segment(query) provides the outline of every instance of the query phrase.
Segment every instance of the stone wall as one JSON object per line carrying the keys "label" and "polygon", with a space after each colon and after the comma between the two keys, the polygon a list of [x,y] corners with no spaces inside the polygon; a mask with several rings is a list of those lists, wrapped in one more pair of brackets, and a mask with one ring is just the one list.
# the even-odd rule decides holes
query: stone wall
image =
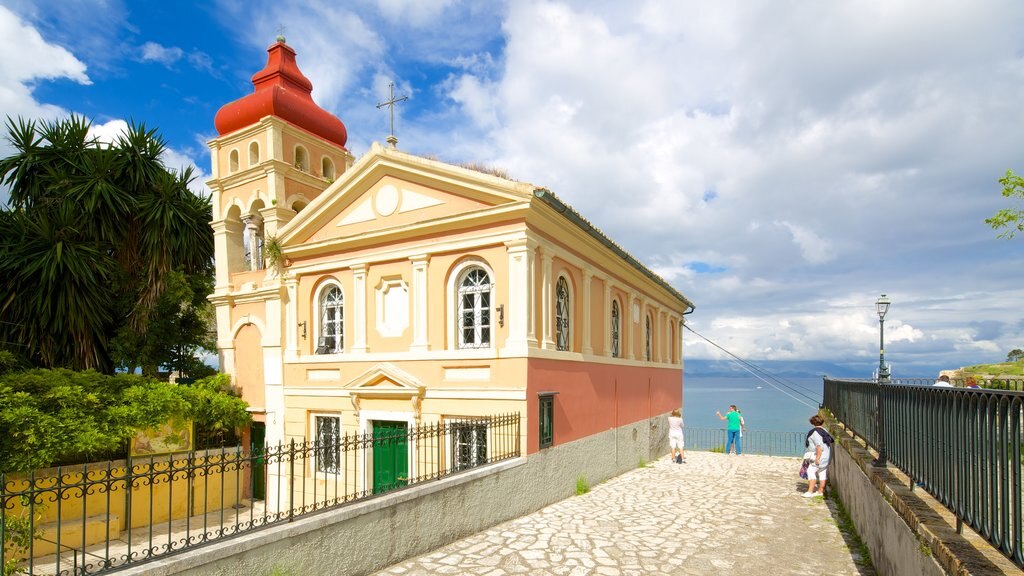
{"label": "stone wall", "polygon": [[119,574],[161,576],[170,574],[229,576],[269,575],[275,568],[292,575],[311,574],[354,575],[367,574],[427,552],[500,523],[517,518],[575,494],[576,479],[581,475],[592,485],[639,466],[641,461],[650,461],[667,453],[667,415],[663,415],[541,451],[526,458],[506,461],[300,519],[124,570]]}

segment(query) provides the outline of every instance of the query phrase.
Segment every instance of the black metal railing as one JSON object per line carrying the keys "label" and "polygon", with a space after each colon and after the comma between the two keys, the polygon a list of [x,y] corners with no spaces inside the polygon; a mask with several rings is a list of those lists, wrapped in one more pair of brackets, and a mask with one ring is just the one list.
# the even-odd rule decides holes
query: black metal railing
{"label": "black metal railing", "polygon": [[[934,379],[896,380],[883,384],[867,381],[840,381],[826,378],[824,384],[825,406],[839,422],[880,453],[879,464],[891,463],[911,478],[911,488],[922,486],[957,517],[958,530],[966,523],[1019,566],[1024,567],[1022,495],[1022,427],[1024,423],[1024,392],[1014,390],[964,387],[934,387]],[[1019,389],[1020,382],[1004,379],[1001,384]]]}
{"label": "black metal railing", "polygon": [[[745,430],[740,439],[742,454],[756,454],[774,456],[799,456],[805,453],[806,432],[794,432]],[[688,450],[724,452],[727,444],[728,434],[726,429],[698,428],[688,427],[684,429],[685,448]]]}
{"label": "black metal railing", "polygon": [[238,447],[136,459],[126,462],[56,468],[52,473],[0,474],[0,574],[95,575],[162,557],[216,541],[417,484],[449,476],[482,465],[520,456],[521,436],[519,413],[495,416],[447,420],[417,427],[379,430],[365,434],[342,434],[320,441],[296,440],[250,452]]}

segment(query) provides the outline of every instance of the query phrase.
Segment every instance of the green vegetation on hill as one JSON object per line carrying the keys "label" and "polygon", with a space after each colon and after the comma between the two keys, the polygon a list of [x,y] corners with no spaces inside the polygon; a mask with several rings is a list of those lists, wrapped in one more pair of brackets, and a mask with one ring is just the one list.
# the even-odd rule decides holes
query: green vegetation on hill
{"label": "green vegetation on hill", "polygon": [[984,364],[964,367],[962,370],[965,376],[971,376],[989,378],[1024,378],[1024,361],[1017,361],[992,364]]}

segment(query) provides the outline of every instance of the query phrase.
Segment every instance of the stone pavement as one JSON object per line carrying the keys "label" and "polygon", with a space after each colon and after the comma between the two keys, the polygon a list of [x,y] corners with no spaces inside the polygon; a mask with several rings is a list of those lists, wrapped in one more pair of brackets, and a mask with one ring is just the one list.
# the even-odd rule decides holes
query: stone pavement
{"label": "stone pavement", "polygon": [[798,459],[752,455],[737,456],[691,451],[686,464],[671,463],[666,456],[648,467],[634,470],[594,487],[587,495],[571,497],[523,518],[510,521],[377,573],[382,576],[409,576],[447,574],[498,576],[518,574],[583,576],[588,575],[619,576],[652,574],[770,576],[817,574],[875,576],[870,566],[858,566],[859,557],[850,540],[837,526],[833,503],[820,498],[803,499],[806,482],[798,479]]}

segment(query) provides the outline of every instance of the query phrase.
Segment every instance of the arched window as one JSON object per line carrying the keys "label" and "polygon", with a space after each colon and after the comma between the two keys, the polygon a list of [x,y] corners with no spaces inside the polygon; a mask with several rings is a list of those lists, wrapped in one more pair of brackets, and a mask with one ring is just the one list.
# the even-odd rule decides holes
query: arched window
{"label": "arched window", "polygon": [[337,286],[331,286],[322,292],[319,301],[320,331],[315,354],[331,354],[343,352],[344,348],[344,302],[342,290]]}
{"label": "arched window", "polygon": [[249,148],[248,162],[250,167],[255,165],[259,163],[260,159],[259,144],[255,141],[250,143]]}
{"label": "arched window", "polygon": [[556,327],[556,346],[558,351],[566,351],[570,350],[570,298],[568,284],[565,277],[559,277],[556,286],[556,313],[555,317]]}
{"label": "arched window", "polygon": [[324,155],[321,162],[321,172],[323,177],[332,181],[335,177],[334,165],[330,158]]}
{"label": "arched window", "polygon": [[651,361],[652,357],[652,332],[651,319],[649,315],[645,319],[645,332],[646,352],[645,356],[647,361]]}
{"label": "arched window", "polygon": [[620,354],[620,311],[617,299],[612,301],[611,318],[611,356],[614,358],[618,358]]}
{"label": "arched window", "polygon": [[302,171],[307,172],[309,171],[309,160],[308,153],[304,147],[300,146],[296,146],[294,152],[294,167]]}
{"label": "arched window", "polygon": [[467,270],[462,276],[458,284],[458,348],[487,348],[491,346],[491,298],[493,286],[487,273],[483,268],[474,267]]}
{"label": "arched window", "polygon": [[233,173],[239,171],[239,154],[238,150],[234,149],[229,152],[229,173]]}

